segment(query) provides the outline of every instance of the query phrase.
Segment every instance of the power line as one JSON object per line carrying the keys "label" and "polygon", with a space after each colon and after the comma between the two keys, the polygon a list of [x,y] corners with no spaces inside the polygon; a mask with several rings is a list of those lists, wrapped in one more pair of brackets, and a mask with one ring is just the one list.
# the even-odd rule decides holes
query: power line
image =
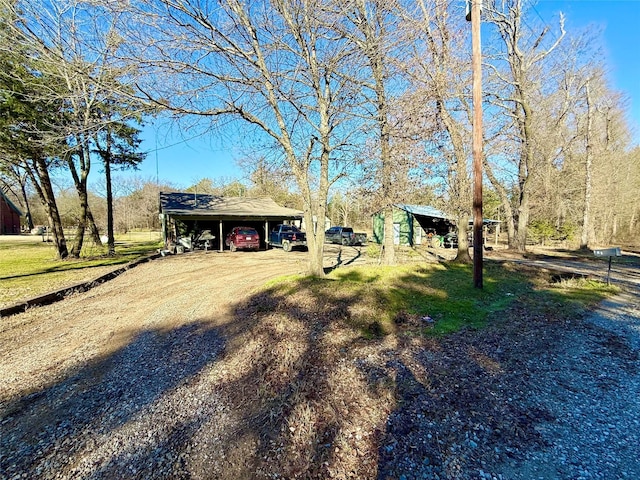
{"label": "power line", "polygon": [[207,132],[203,132],[203,133],[198,134],[170,145],[166,145],[161,147],[157,147],[157,137],[156,140],[156,148],[145,151],[144,154],[148,154],[156,152],[177,146],[183,144],[200,137],[204,136]]}
{"label": "power line", "polygon": [[548,29],[554,37],[557,41],[559,39],[558,38],[553,30],[546,20],[541,16],[534,3],[532,3],[531,6],[534,11],[538,17],[542,22]]}

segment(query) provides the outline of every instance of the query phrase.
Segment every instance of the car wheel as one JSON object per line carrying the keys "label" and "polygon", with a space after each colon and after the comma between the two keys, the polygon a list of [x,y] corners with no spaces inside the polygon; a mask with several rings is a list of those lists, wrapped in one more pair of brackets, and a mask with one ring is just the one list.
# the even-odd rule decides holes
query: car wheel
{"label": "car wheel", "polygon": [[286,252],[290,252],[292,249],[292,247],[290,243],[291,242],[285,241],[283,243],[283,250]]}
{"label": "car wheel", "polygon": [[229,246],[230,246],[230,250],[231,252],[235,252],[237,249],[237,248],[233,242],[231,242]]}
{"label": "car wheel", "polygon": [[342,245],[344,246],[348,246],[349,244],[349,242],[347,238],[343,238],[342,241]]}

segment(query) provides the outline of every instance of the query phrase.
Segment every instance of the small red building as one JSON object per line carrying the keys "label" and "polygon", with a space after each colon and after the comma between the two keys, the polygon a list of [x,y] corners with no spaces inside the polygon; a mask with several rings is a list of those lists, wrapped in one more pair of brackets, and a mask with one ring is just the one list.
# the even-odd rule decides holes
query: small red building
{"label": "small red building", "polygon": [[12,203],[2,191],[0,191],[0,234],[4,235],[7,234],[20,234],[20,218],[22,215],[21,211]]}

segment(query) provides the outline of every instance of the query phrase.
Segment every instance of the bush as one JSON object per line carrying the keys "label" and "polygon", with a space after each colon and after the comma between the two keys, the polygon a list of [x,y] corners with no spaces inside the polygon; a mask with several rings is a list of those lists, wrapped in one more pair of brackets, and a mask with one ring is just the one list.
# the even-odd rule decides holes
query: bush
{"label": "bush", "polygon": [[535,241],[536,243],[540,243],[543,245],[551,239],[555,235],[556,230],[553,224],[546,220],[537,220],[532,222],[529,226],[528,233],[528,237]]}
{"label": "bush", "polygon": [[365,251],[367,256],[371,258],[379,258],[381,253],[381,245],[376,243],[368,243]]}
{"label": "bush", "polygon": [[530,223],[528,230],[528,238],[532,240],[535,243],[539,243],[543,245],[547,244],[550,240],[559,241],[570,241],[574,239],[577,230],[577,226],[568,222],[557,227],[551,222],[547,220],[537,220]]}

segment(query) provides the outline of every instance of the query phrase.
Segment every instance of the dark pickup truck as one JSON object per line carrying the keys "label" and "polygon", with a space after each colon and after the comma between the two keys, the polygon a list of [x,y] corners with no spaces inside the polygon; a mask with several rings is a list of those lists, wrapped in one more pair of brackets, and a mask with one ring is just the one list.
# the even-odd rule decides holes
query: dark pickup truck
{"label": "dark pickup truck", "polygon": [[289,252],[295,247],[307,247],[306,234],[294,226],[281,224],[273,228],[269,235],[267,242],[267,247],[281,247],[284,251]]}
{"label": "dark pickup truck", "polygon": [[366,233],[355,233],[351,227],[334,226],[325,232],[325,242],[346,245],[358,245],[366,242]]}

